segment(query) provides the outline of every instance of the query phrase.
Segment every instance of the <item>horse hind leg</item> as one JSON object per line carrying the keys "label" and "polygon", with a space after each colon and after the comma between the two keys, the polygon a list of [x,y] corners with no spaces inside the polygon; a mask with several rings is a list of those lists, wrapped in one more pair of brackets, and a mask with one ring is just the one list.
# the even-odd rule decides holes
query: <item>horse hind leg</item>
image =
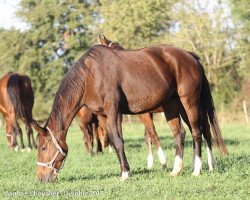
{"label": "horse hind leg", "polygon": [[195,176],[196,176],[200,175],[202,167],[201,152],[201,144],[202,140],[201,133],[199,126],[199,112],[198,99],[198,95],[188,96],[181,96],[180,94],[181,98],[180,99],[183,105],[188,117],[192,131],[191,132],[193,139],[194,148],[193,157],[194,162],[193,173],[191,173]]}
{"label": "horse hind leg", "polygon": [[211,134],[210,127],[207,116],[203,111],[203,134],[204,138],[206,141],[207,157],[208,161],[209,171],[213,171],[215,165],[215,161],[212,151],[212,138]]}
{"label": "horse hind leg", "polygon": [[[156,132],[155,127],[153,121],[153,114],[151,113],[147,113],[139,115],[140,120],[141,120],[144,125],[146,130],[146,134],[148,134],[148,138],[149,136],[151,139],[151,141],[153,141],[156,147],[158,156],[161,164],[162,166],[162,168],[166,168],[167,164],[166,157],[164,153],[162,148],[161,147],[158,136]],[[147,142],[148,139],[149,141],[149,138],[145,139],[148,146],[148,163],[152,162],[153,155],[152,154],[152,145],[149,145],[151,144]]]}
{"label": "horse hind leg", "polygon": [[103,152],[104,149],[102,144],[98,130],[98,126],[97,128],[98,125],[94,123],[92,123],[93,137],[96,142],[96,154]]}
{"label": "horse hind leg", "polygon": [[14,128],[16,133],[19,135],[20,139],[21,147],[21,151],[24,152],[25,150],[25,148],[23,138],[23,134],[21,129],[17,121],[16,124]]}
{"label": "horse hind leg", "polygon": [[175,159],[173,168],[170,174],[172,176],[176,176],[182,171],[183,165],[184,146],[185,134],[185,130],[181,122],[181,119],[179,113],[179,109],[178,102],[176,98],[173,98],[169,100],[167,104],[163,106],[164,113],[169,126],[170,126],[172,134],[175,140],[176,150],[175,155]]}
{"label": "horse hind leg", "polygon": [[33,147],[37,149],[37,144],[35,139],[34,138],[34,134],[32,129],[30,125],[30,133],[32,141]]}
{"label": "horse hind leg", "polygon": [[[30,152],[34,146],[35,149],[36,147],[37,149],[37,145],[36,143],[33,135],[33,131],[29,123],[26,123],[26,131],[27,135],[28,143],[27,151]],[[31,144],[31,139],[32,141],[33,147]]]}

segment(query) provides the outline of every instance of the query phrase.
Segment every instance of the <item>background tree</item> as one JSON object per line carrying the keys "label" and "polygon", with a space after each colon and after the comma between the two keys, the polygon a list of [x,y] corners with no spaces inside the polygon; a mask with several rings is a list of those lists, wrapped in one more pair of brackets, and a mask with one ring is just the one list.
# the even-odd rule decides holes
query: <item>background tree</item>
{"label": "background tree", "polygon": [[229,0],[229,4],[231,8],[232,12],[232,17],[235,27],[237,31],[237,36],[236,41],[237,41],[235,49],[236,49],[235,53],[236,53],[239,60],[239,64],[243,78],[242,87],[238,100],[239,101],[234,103],[240,103],[243,101],[241,100],[246,100],[250,106],[250,51],[250,35],[249,37],[250,29],[250,20],[249,1],[247,0],[236,0],[238,1]]}
{"label": "background tree", "polygon": [[[189,0],[191,1],[185,1],[175,4],[172,10],[171,14],[173,22],[173,27],[171,33],[166,35],[166,40],[170,43],[196,53],[201,57],[204,68],[205,67],[208,79],[215,94],[216,94],[217,100],[229,103],[239,90],[240,82],[241,79],[239,75],[238,58],[235,52],[234,47],[236,43],[234,42],[235,38],[233,28],[227,25],[228,20],[223,11],[225,5],[219,4],[211,10],[205,9],[204,8],[199,1]],[[203,2],[206,7],[210,4],[208,0],[207,2]]]}
{"label": "background tree", "polygon": [[2,76],[5,74],[9,71],[15,71],[19,69],[19,64],[21,56],[24,52],[24,34],[17,30],[13,29],[8,30],[0,29],[0,72]]}
{"label": "background tree", "polygon": [[[179,1],[167,0],[119,0],[115,1],[107,0],[20,0],[20,8],[17,13],[28,25],[27,31],[21,32],[14,29],[8,30],[0,29],[0,71],[2,75],[10,70],[25,73],[31,77],[35,94],[35,102],[34,117],[45,118],[50,111],[53,99],[63,77],[74,61],[96,42],[98,34],[105,34],[108,38],[121,43],[126,49],[134,49],[161,43],[174,45],[195,52],[200,55],[217,101],[231,103],[237,96],[240,101],[247,98],[250,103],[250,79],[249,61],[250,57],[249,36],[249,21],[248,0],[228,0],[211,2],[198,0]],[[231,9],[231,16],[224,11]]]}
{"label": "background tree", "polygon": [[[92,45],[96,37],[92,37],[92,27],[95,21],[95,13],[93,9],[96,3],[95,1],[89,1],[59,0],[55,1],[47,0],[22,0],[20,3],[20,9],[17,14],[24,19],[30,27],[25,33],[25,38],[26,50],[20,60],[19,66],[19,70],[25,72],[31,76],[35,91],[36,101],[34,112],[38,114],[42,117],[45,117],[50,110],[54,95],[57,90],[62,79],[69,68],[80,55]],[[41,103],[46,106],[40,106]]]}
{"label": "background tree", "polygon": [[103,33],[114,40],[118,41],[125,46],[130,49],[148,46],[150,45],[157,44],[163,41],[162,36],[167,31],[168,33],[171,20],[169,15],[169,11],[174,1],[172,0],[119,0],[115,1],[109,0],[100,0],[100,6],[98,10],[100,14],[100,22],[102,22],[100,25],[100,32]]}

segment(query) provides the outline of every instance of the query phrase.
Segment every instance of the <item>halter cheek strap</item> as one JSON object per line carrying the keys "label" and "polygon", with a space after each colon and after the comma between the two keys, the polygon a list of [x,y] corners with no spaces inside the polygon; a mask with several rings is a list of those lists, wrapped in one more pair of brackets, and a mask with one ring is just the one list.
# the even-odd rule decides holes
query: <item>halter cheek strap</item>
{"label": "halter cheek strap", "polygon": [[[67,155],[67,153],[65,153],[54,136],[51,130],[47,127],[46,127],[48,131],[52,138],[52,142],[53,142],[57,150],[57,151],[53,157],[50,162],[46,163],[41,162],[37,162],[38,167],[39,166],[43,166],[49,168],[53,170],[55,175],[57,175],[57,173],[58,173],[61,168],[62,170],[65,160],[65,159]],[[65,157],[62,164],[59,169],[57,169],[53,166],[56,159],[59,154],[60,153]]]}

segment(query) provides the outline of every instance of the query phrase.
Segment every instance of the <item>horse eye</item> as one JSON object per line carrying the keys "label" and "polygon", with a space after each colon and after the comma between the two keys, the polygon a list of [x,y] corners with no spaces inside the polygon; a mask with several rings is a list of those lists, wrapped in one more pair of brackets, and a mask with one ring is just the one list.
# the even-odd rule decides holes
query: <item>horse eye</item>
{"label": "horse eye", "polygon": [[44,146],[40,149],[43,151],[45,151],[47,149],[47,145],[45,146]]}

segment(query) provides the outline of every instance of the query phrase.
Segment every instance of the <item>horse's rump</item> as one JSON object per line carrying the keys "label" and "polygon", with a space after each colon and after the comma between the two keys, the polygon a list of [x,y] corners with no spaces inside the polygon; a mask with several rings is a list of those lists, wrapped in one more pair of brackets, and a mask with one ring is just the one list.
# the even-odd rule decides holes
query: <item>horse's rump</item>
{"label": "horse's rump", "polygon": [[27,76],[14,73],[10,73],[7,85],[7,91],[9,99],[13,106],[17,118],[19,117],[23,120],[30,122],[32,119],[32,115],[31,117],[28,113],[32,112],[32,110],[34,102],[34,96],[33,91],[31,87],[31,82],[29,78]]}

